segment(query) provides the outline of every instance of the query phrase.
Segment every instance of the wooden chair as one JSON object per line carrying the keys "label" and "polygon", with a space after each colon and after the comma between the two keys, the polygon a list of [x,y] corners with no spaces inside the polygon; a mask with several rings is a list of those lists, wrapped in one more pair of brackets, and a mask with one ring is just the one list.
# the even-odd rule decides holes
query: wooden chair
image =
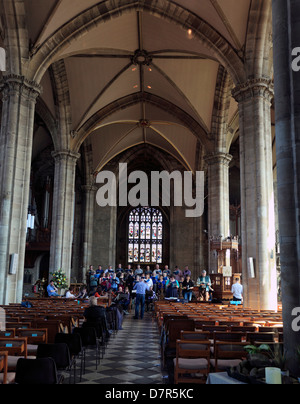
{"label": "wooden chair", "polygon": [[202,328],[202,331],[211,333],[210,334],[210,338],[213,339],[214,332],[217,331],[221,332],[225,332],[229,331],[229,328],[226,326],[208,326],[204,325]]}
{"label": "wooden chair", "polygon": [[6,331],[0,331],[0,337],[11,337],[11,338],[15,337],[15,329],[6,329]]}
{"label": "wooden chair", "polygon": [[202,330],[204,326],[215,326],[216,322],[213,320],[206,320],[195,318],[193,316],[193,318],[195,322],[195,329],[197,329]]}
{"label": "wooden chair", "polygon": [[11,328],[20,329],[24,329],[31,328],[31,322],[10,322],[12,323],[8,323],[10,329]]}
{"label": "wooden chair", "polygon": [[254,332],[258,332],[258,327],[252,326],[231,326],[230,328],[230,332]]}
{"label": "wooden chair", "polygon": [[170,320],[168,324],[168,347],[172,349],[173,348],[177,349],[176,348],[176,342],[178,338],[179,340],[181,333],[181,331],[194,331],[195,329],[195,324],[193,320],[183,319],[185,320]]}
{"label": "wooden chair", "polygon": [[19,358],[29,358],[28,356],[27,343],[27,337],[3,337],[1,338],[0,339],[0,350],[4,350],[8,352],[8,372],[15,372],[17,364]]}
{"label": "wooden chair", "polygon": [[8,355],[11,356],[22,356],[27,357],[27,338],[19,338],[5,337],[1,337],[0,340],[0,349],[3,350],[8,351]]}
{"label": "wooden chair", "polygon": [[207,377],[210,371],[210,342],[206,340],[207,341],[194,341],[178,340],[176,343],[176,357],[174,360],[174,378],[175,384],[182,383],[205,383],[205,379],[199,377],[200,374]]}
{"label": "wooden chair", "polygon": [[238,342],[246,342],[246,332],[224,332],[214,331],[213,335],[214,337],[214,342],[223,341]]}
{"label": "wooden chair", "polygon": [[247,357],[247,353],[244,348],[246,346],[250,343],[244,342],[216,341],[214,344],[214,359],[210,360],[211,366],[215,368],[215,372],[221,372],[226,371],[228,367],[238,366],[239,363]]}
{"label": "wooden chair", "polygon": [[[262,344],[265,343],[279,342],[279,335],[278,333],[268,332],[267,333],[259,332],[255,333],[247,332],[247,341],[251,343],[251,344],[260,343]],[[275,340],[278,339],[278,341]]]}
{"label": "wooden chair", "polygon": [[273,332],[277,333],[275,332],[283,333],[283,328],[282,326],[276,327],[278,326],[270,326],[266,327],[261,327],[259,328],[259,332],[267,333],[268,332]]}
{"label": "wooden chair", "polygon": [[20,329],[16,330],[16,335],[19,337],[27,337],[27,349],[28,355],[32,356],[36,356],[37,352],[38,345],[41,344],[47,344],[48,342],[48,329],[46,328],[42,329],[36,328],[38,329]]}
{"label": "wooden chair", "polygon": [[196,341],[200,341],[209,340],[210,334],[209,332],[197,331],[181,331],[181,335],[180,338],[181,340]]}
{"label": "wooden chair", "polygon": [[47,328],[41,329],[43,328],[37,328],[33,329],[20,329],[16,330],[16,336],[19,337],[27,337],[27,344],[31,344],[36,345],[45,343],[46,345],[48,342],[48,330]]}
{"label": "wooden chair", "polygon": [[39,328],[43,329],[47,328],[48,332],[48,343],[54,343],[56,334],[60,332],[65,332],[65,330],[60,320],[58,319],[56,320],[36,320],[34,323],[33,328]]}
{"label": "wooden chair", "polygon": [[8,374],[7,368],[7,364],[8,352],[6,351],[0,351],[0,384],[7,384],[7,372]]}
{"label": "wooden chair", "polygon": [[166,359],[172,359],[176,357],[176,340],[180,339],[181,331],[195,331],[195,325],[193,320],[184,319],[182,320],[177,319],[173,319],[168,321],[168,326],[164,340],[164,342],[162,345],[161,350],[164,368],[166,365]]}

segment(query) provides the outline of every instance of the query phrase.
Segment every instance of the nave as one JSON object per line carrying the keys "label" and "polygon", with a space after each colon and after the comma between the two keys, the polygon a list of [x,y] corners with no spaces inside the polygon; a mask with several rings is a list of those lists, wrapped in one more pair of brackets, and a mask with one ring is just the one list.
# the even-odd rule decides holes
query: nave
{"label": "nave", "polygon": [[164,375],[161,370],[160,359],[159,333],[157,325],[153,318],[152,313],[146,313],[143,320],[134,320],[132,315],[126,316],[123,322],[122,329],[110,338],[104,358],[100,360],[100,364],[97,371],[95,367],[94,353],[91,352],[87,357],[86,371],[82,378],[81,384],[99,384],[103,385],[128,384],[164,384]]}
{"label": "nave", "polygon": [[[154,311],[146,312],[144,320],[135,320],[132,312],[119,321],[111,314],[117,311],[103,301],[99,302],[106,313],[107,323],[110,331],[102,341],[100,335],[98,349],[93,343],[87,344],[86,339],[82,337],[82,344],[85,348],[76,353],[73,344],[68,345],[70,356],[76,357],[76,372],[68,366],[62,366],[62,357],[52,351],[51,355],[40,355],[53,347],[56,348],[85,329],[84,317],[87,303],[54,298],[33,300],[35,307],[25,308],[18,305],[2,306],[7,314],[5,330],[0,332],[0,366],[3,355],[4,372],[0,376],[10,384],[53,384],[62,383],[114,385],[121,384],[147,385],[152,384],[205,383],[224,377],[228,383],[227,371],[232,368],[236,368],[248,358],[246,346],[269,346],[265,366],[275,365],[268,356],[277,349],[283,350],[283,328],[281,308],[276,311],[259,311],[239,306],[161,301],[155,303]],[[19,362],[34,364],[40,359],[51,357],[56,364],[58,378],[53,381],[39,368],[37,381],[37,373],[30,377],[29,373],[20,375]],[[284,372],[286,363],[277,363]],[[6,375],[5,355],[9,355]],[[95,328],[88,323],[86,330]],[[230,377],[231,384],[235,383],[235,379]],[[264,376],[256,380],[263,382]],[[85,356],[85,361],[80,360]]]}

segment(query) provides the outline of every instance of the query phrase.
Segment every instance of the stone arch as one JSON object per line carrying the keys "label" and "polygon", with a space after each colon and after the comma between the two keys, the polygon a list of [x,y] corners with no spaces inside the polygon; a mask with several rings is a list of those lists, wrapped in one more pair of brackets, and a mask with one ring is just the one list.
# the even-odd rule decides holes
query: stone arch
{"label": "stone arch", "polygon": [[149,93],[139,93],[135,94],[132,94],[116,101],[110,104],[91,117],[80,129],[72,143],[72,149],[78,151],[81,145],[99,123],[102,120],[121,109],[127,108],[140,102],[147,102],[168,111],[173,115],[180,119],[183,125],[187,127],[196,137],[200,141],[201,145],[209,151],[213,149],[213,144],[209,140],[207,134],[201,126],[190,116],[187,113],[168,101]]}
{"label": "stone arch", "polygon": [[53,144],[54,144],[54,148],[57,149],[58,145],[58,135],[56,123],[55,119],[45,103],[40,96],[37,100],[35,110],[36,114],[42,119],[48,130],[51,136]]}
{"label": "stone arch", "polygon": [[167,0],[120,0],[116,8],[114,0],[107,0],[94,6],[77,16],[54,33],[45,43],[33,50],[31,59],[29,63],[28,69],[33,79],[39,82],[46,71],[62,49],[72,41],[94,28],[99,24],[103,23],[112,18],[120,16],[124,13],[134,10],[139,11],[145,11],[170,21],[180,26],[184,29],[192,29],[196,38],[197,38],[210,50],[212,54],[230,73],[234,82],[237,84],[245,81],[244,67],[243,62],[228,41],[210,25],[202,19],[188,10],[181,7]]}
{"label": "stone arch", "polygon": [[58,130],[59,136],[57,136],[55,144],[58,150],[68,150],[69,148],[70,136],[72,124],[71,103],[70,98],[67,73],[65,66],[64,60],[59,60],[61,61],[56,62],[51,65],[50,72],[51,80],[53,84],[53,89],[55,102],[56,112],[58,124]]}
{"label": "stone arch", "polygon": [[272,7],[271,0],[253,0],[251,6],[249,18],[245,55],[245,70],[248,78],[265,77],[270,77],[271,72],[269,60],[272,46]]}
{"label": "stone arch", "polygon": [[7,57],[6,70],[7,74],[21,75],[24,74],[22,64],[22,60],[28,60],[29,52],[29,40],[25,20],[25,6],[23,0],[1,0],[0,5],[2,12],[5,35],[4,43],[7,49]]}
{"label": "stone arch", "polygon": [[212,118],[212,128],[210,136],[215,145],[215,150],[225,152],[226,150],[226,143],[228,123],[228,115],[230,104],[231,91],[233,86],[233,84],[229,74],[221,64],[219,67],[216,86],[214,106]]}

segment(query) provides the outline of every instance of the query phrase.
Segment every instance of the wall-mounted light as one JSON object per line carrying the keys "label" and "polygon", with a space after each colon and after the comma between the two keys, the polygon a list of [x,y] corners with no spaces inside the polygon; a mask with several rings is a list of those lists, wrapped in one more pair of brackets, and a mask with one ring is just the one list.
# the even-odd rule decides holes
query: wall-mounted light
{"label": "wall-mounted light", "polygon": [[35,226],[35,215],[31,213],[28,213],[27,222],[27,229],[29,229],[34,230]]}

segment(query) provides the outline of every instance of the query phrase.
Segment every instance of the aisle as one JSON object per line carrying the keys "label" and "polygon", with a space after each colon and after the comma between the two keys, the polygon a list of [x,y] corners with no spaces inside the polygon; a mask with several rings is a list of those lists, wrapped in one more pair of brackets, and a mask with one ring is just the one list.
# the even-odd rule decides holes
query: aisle
{"label": "aisle", "polygon": [[160,364],[159,335],[157,324],[153,321],[151,313],[145,313],[144,320],[134,320],[132,314],[125,316],[123,324],[123,330],[119,330],[116,336],[112,336],[104,357],[101,362],[96,373],[94,359],[87,363],[86,373],[83,377],[82,384],[163,384],[164,382]]}

